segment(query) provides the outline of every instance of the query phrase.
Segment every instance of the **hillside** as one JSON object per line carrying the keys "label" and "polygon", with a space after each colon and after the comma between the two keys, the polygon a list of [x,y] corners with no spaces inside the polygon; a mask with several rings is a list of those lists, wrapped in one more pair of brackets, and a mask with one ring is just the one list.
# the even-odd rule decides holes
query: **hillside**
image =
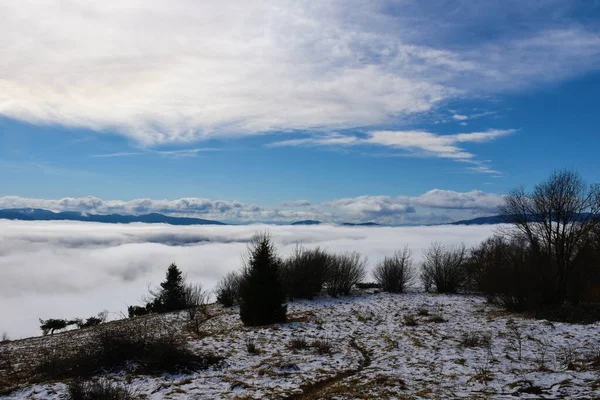
{"label": "hillside", "polygon": [[222,222],[197,218],[175,217],[167,216],[162,214],[154,213],[139,215],[133,215],[111,214],[106,215],[82,213],[78,212],[61,212],[57,213],[50,211],[41,209],[21,208],[19,209],[6,209],[0,210],[0,219],[36,221],[50,221],[55,220],[76,221],[109,223],[133,223],[137,222],[146,223],[163,223],[173,225],[227,225]]}
{"label": "hillside", "polygon": [[[600,382],[597,363],[600,356],[599,324],[573,325],[526,319],[507,314],[486,303],[483,298],[470,296],[452,296],[416,293],[398,295],[365,293],[347,298],[323,298],[313,301],[292,302],[289,306],[290,323],[260,328],[243,328],[235,308],[225,309],[213,304],[209,310],[210,317],[199,327],[198,335],[185,330],[186,320],[183,314],[141,317],[120,323],[138,323],[139,327],[163,325],[186,332],[189,346],[196,352],[209,352],[225,358],[223,363],[207,370],[185,374],[150,376],[135,374],[109,374],[105,377],[128,387],[146,399],[368,399],[451,399],[456,398],[487,399],[526,398],[567,399],[597,398],[600,394]],[[0,345],[0,351],[10,350],[22,364],[35,363],[42,349],[62,349],[84,341],[89,332],[74,331],[43,338],[34,338]],[[60,399],[67,389],[62,381],[40,384],[27,384],[5,398],[10,399]],[[247,352],[250,342],[259,349],[253,354]],[[523,339],[519,358],[518,338]],[[293,345],[306,340],[306,347]]]}

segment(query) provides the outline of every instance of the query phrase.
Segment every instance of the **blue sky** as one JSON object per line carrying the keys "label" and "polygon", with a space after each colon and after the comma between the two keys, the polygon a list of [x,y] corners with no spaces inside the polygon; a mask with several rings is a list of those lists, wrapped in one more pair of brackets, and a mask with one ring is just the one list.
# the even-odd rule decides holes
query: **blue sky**
{"label": "blue sky", "polygon": [[233,221],[285,221],[309,218],[331,221],[375,221],[394,224],[432,223],[492,214],[508,190],[517,185],[534,185],[558,167],[578,170],[589,182],[600,182],[597,154],[600,143],[596,105],[600,87],[600,3],[552,0],[532,2],[502,1],[327,1],[318,3],[291,1],[265,2],[259,6],[236,2],[156,1],[141,7],[135,2],[49,2],[31,6],[17,2],[0,5],[1,25],[0,108],[0,208],[31,207],[92,212],[160,212]]}

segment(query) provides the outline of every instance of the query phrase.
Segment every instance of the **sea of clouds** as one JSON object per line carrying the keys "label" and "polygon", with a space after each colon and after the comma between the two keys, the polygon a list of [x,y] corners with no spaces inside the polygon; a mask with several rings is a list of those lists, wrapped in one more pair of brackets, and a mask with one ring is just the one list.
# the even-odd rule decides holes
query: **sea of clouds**
{"label": "sea of clouds", "polygon": [[177,263],[190,280],[212,290],[219,279],[228,272],[239,269],[249,241],[256,232],[270,231],[281,255],[289,255],[296,244],[301,243],[307,247],[321,246],[335,252],[358,251],[369,258],[369,269],[382,258],[407,245],[413,250],[416,262],[420,259],[423,250],[436,241],[448,244],[464,243],[469,246],[478,243],[494,233],[496,226],[452,226],[448,225],[409,227],[342,227],[329,225],[309,226],[246,225],[232,226],[174,226],[159,224],[141,224],[119,225],[94,223],[57,221],[41,222],[0,220],[0,332],[7,332],[12,339],[40,334],[38,318],[86,318],[105,310],[109,310],[111,319],[118,318],[120,313],[125,313],[128,305],[139,304],[149,285],[156,286],[163,280],[166,269],[171,262]]}

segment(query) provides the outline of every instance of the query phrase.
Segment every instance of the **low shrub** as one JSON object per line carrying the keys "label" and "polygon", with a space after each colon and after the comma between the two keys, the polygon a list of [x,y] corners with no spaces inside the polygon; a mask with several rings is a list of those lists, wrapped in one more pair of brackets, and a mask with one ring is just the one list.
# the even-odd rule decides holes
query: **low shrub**
{"label": "low shrub", "polygon": [[295,336],[290,340],[289,344],[289,348],[293,350],[303,350],[307,348],[308,344],[305,337],[303,336]]}
{"label": "low shrub", "polygon": [[86,381],[77,379],[68,383],[67,387],[70,400],[129,400],[135,398],[132,392],[124,387],[106,380],[94,381]]}
{"label": "low shrub", "polygon": [[316,352],[321,355],[331,354],[333,349],[333,346],[330,338],[328,337],[323,337],[325,338],[318,339],[313,342],[311,346],[311,347],[315,348]]}
{"label": "low shrub", "polygon": [[194,353],[187,346],[184,338],[173,331],[152,330],[148,323],[100,329],[91,336],[88,341],[72,348],[42,348],[36,372],[43,379],[55,379],[87,377],[104,372],[110,372],[129,371],[144,374],[153,374],[186,372],[205,369],[220,362],[221,358],[216,356]]}
{"label": "low shrub", "polygon": [[260,354],[260,352],[261,352],[259,348],[256,344],[255,340],[252,338],[247,338],[245,342],[247,352],[250,354],[255,354],[253,355]]}
{"label": "low shrub", "polygon": [[479,332],[475,331],[476,332],[464,332],[461,337],[460,342],[461,347],[469,348],[476,347],[490,347],[492,342],[492,337],[490,333],[483,332]]}
{"label": "low shrub", "polygon": [[418,323],[415,317],[411,315],[404,315],[403,317],[403,321],[406,326],[417,326],[418,324]]}
{"label": "low shrub", "polygon": [[291,300],[296,299],[311,299],[320,294],[326,279],[332,256],[325,251],[319,248],[308,250],[300,246],[296,246],[292,255],[286,259],[282,266],[281,273],[283,282],[287,297]]}

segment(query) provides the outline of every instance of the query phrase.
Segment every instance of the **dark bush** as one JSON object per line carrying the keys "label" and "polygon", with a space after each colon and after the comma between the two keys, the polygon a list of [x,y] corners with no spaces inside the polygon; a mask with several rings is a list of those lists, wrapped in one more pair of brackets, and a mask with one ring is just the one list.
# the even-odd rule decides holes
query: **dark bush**
{"label": "dark bush", "polygon": [[81,329],[96,326],[102,323],[103,322],[101,318],[92,316],[94,317],[87,318],[85,322],[82,322],[78,324],[78,327]]}
{"label": "dark bush", "polygon": [[357,288],[362,290],[371,289],[381,289],[381,285],[379,283],[375,282],[360,282],[355,285],[356,287]]}
{"label": "dark bush", "polygon": [[106,380],[94,381],[85,381],[80,379],[76,379],[68,383],[69,400],[129,400],[135,398],[132,392],[124,387]]}
{"label": "dark bush", "polygon": [[235,271],[227,274],[218,282],[215,290],[217,298],[217,301],[225,307],[230,307],[239,303],[239,296],[241,280],[241,275]]}
{"label": "dark bush", "polygon": [[296,246],[292,255],[284,262],[282,270],[282,276],[287,296],[291,300],[296,298],[305,299],[312,299],[320,293],[323,287],[327,274],[328,268],[330,264],[331,256],[325,251],[318,248],[310,250],[305,249],[301,246]]}
{"label": "dark bush", "polygon": [[106,328],[98,329],[86,342],[73,347],[47,348],[43,349],[39,358],[39,363],[36,369],[39,376],[44,379],[57,379],[87,377],[104,372],[112,372],[127,371],[144,374],[153,374],[187,372],[204,369],[219,362],[221,358],[210,355],[196,354],[187,347],[185,339],[174,331],[158,330],[151,328],[149,323]]}
{"label": "dark bush", "polygon": [[271,238],[268,234],[264,233],[255,236],[248,249],[247,259],[244,268],[244,273],[240,288],[240,317],[245,326],[257,326],[285,322],[287,309],[285,302],[286,298],[280,276],[281,261],[277,254]]}
{"label": "dark bush", "polygon": [[421,278],[426,291],[434,291],[438,293],[456,293],[466,285],[465,261],[466,259],[466,249],[464,245],[460,245],[455,247],[447,247],[439,243],[433,243],[430,248],[424,251],[421,267]]}
{"label": "dark bush", "polygon": [[128,317],[131,318],[146,315],[150,313],[150,311],[148,308],[139,306],[128,306]]}
{"label": "dark bush", "polygon": [[515,237],[510,242],[501,237],[495,236],[485,241],[471,250],[465,268],[470,289],[484,294],[492,302],[497,303],[510,310],[521,311],[538,302],[542,295],[537,276],[539,270],[536,263],[536,257],[526,241]]}
{"label": "dark bush", "polygon": [[245,342],[246,349],[249,354],[254,354],[252,355],[260,354],[260,350],[255,341],[253,338],[247,338]]}
{"label": "dark bush", "polygon": [[366,260],[357,252],[352,252],[339,255],[335,255],[331,257],[330,265],[328,269],[326,283],[327,291],[330,296],[349,295],[353,286],[359,283],[366,275]]}
{"label": "dark bush", "polygon": [[408,288],[414,283],[416,275],[415,269],[413,265],[412,256],[409,248],[405,247],[402,251],[398,251],[391,257],[386,257],[374,268],[373,273],[374,278],[381,286],[383,290],[387,292],[398,293],[404,292]]}

